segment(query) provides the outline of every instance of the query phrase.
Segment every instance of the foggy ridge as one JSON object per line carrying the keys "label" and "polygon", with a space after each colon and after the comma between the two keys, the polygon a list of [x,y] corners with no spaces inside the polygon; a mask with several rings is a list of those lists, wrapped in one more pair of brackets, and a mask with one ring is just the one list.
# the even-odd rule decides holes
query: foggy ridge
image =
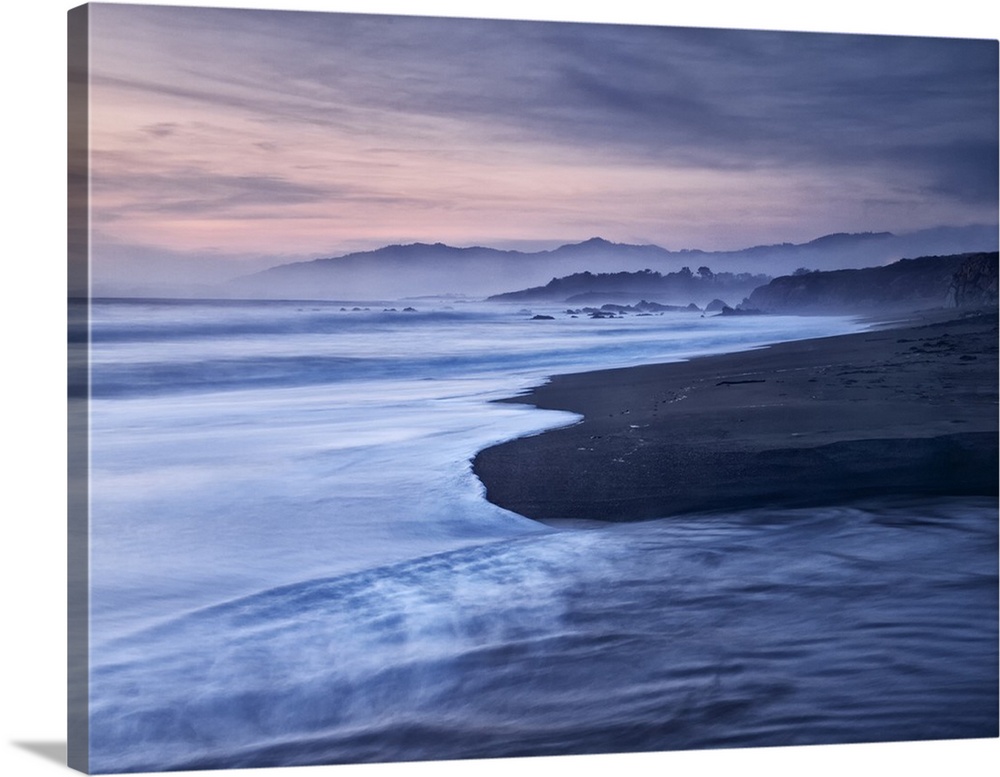
{"label": "foggy ridge", "polygon": [[526,252],[478,246],[457,248],[442,243],[391,245],[374,250],[281,265],[230,281],[228,290],[240,296],[331,299],[386,298],[442,294],[495,295],[543,285],[558,277],[581,273],[637,272],[647,270],[665,275],[708,266],[715,273],[781,276],[800,270],[827,270],[869,267],[916,256],[997,250],[997,229],[991,226],[939,227],[903,235],[880,232],[830,234],[802,244],[783,243],[731,251],[671,250],[655,245],[618,244],[597,237],[545,251]]}

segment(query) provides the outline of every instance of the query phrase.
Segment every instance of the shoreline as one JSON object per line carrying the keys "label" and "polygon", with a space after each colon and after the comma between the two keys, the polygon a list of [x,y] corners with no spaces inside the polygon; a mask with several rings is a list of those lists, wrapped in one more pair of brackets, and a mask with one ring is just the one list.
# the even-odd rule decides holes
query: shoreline
{"label": "shoreline", "polygon": [[800,507],[844,504],[875,497],[996,496],[998,492],[997,355],[997,313],[947,310],[917,315],[860,333],[779,343],[762,349],[699,357],[688,361],[561,375],[523,395],[499,401],[573,412],[584,417],[579,423],[488,447],[473,457],[472,466],[491,503],[536,520],[631,521],[736,509]]}

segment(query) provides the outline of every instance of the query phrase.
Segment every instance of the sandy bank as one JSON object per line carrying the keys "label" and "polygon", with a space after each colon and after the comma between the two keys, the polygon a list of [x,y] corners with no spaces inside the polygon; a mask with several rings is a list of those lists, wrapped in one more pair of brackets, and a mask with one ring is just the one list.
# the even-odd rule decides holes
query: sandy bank
{"label": "sandy bank", "polygon": [[580,424],[485,449],[472,462],[491,502],[535,519],[577,518],[624,521],[695,512],[758,507],[842,504],[876,496],[997,495],[998,407],[997,314],[991,313],[843,336],[780,344],[756,351],[699,358],[688,362],[559,376],[525,396],[507,400],[580,413],[586,418]]}

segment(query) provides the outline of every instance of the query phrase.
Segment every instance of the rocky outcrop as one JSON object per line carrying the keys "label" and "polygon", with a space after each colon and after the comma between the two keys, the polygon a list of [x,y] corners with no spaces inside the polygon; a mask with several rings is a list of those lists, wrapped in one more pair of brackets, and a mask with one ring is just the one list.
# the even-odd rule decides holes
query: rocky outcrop
{"label": "rocky outcrop", "polygon": [[772,313],[855,313],[892,312],[986,303],[972,302],[977,299],[988,299],[992,289],[992,301],[996,303],[996,278],[997,252],[904,259],[882,267],[824,272],[812,272],[780,277],[756,289],[740,307],[753,308]]}
{"label": "rocky outcrop", "polygon": [[592,318],[616,318],[629,315],[644,316],[661,315],[668,312],[701,313],[701,309],[693,303],[684,306],[678,305],[665,305],[658,303],[643,300],[634,305],[624,305],[612,303],[607,303],[599,307],[588,306],[580,308],[569,308],[563,312],[572,317],[586,315]]}
{"label": "rocky outcrop", "polygon": [[750,307],[745,307],[733,308],[728,306],[724,306],[718,315],[729,316],[762,315],[763,311],[759,309]]}
{"label": "rocky outcrop", "polygon": [[970,254],[954,273],[950,290],[950,301],[957,307],[980,307],[998,305],[998,264],[997,253]]}

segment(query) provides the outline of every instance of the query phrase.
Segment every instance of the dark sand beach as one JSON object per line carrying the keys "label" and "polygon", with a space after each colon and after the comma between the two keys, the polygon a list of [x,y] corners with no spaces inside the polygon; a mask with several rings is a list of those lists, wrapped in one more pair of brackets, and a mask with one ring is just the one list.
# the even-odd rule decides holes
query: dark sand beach
{"label": "dark sand beach", "polygon": [[491,502],[537,520],[580,519],[627,521],[720,510],[846,504],[869,499],[998,494],[998,401],[997,314],[949,311],[852,335],[779,344],[760,350],[699,358],[692,361],[559,376],[528,394],[507,400],[578,413],[585,418],[575,425],[491,447],[477,454],[472,464]]}

